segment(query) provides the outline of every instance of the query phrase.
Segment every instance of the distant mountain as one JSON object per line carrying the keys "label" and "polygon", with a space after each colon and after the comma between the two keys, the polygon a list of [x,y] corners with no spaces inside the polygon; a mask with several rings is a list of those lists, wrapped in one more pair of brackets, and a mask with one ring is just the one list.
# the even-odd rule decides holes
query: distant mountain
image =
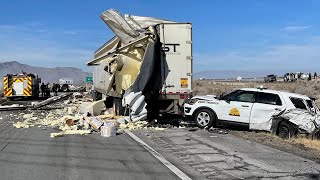
{"label": "distant mountain", "polygon": [[[42,82],[47,82],[54,83],[58,82],[60,78],[72,78],[74,82],[74,84],[81,84],[85,81],[85,77],[87,76],[91,76],[93,74],[86,72],[82,71],[81,69],[70,67],[61,67],[51,68],[37,67],[31,66],[14,61],[10,61],[12,62],[8,62],[0,63],[0,77],[2,77],[7,74],[19,74],[23,72],[37,74],[42,80]],[[1,83],[3,81],[1,80],[0,80]]]}
{"label": "distant mountain", "polygon": [[268,74],[272,74],[272,72],[259,72],[261,71],[255,72],[250,71],[232,70],[212,70],[208,71],[203,71],[194,73],[194,78],[197,79],[201,78],[212,79],[219,79],[232,78],[236,78],[239,76],[243,78],[262,77],[266,76]]}

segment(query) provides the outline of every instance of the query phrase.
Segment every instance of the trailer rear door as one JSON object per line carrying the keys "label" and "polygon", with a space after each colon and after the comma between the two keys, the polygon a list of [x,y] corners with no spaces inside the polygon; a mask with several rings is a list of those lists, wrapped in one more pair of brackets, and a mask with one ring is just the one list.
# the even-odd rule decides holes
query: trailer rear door
{"label": "trailer rear door", "polygon": [[163,50],[165,54],[162,59],[162,70],[163,68],[162,76],[165,83],[162,89],[162,93],[167,94],[178,94],[176,93],[184,94],[192,92],[192,25],[188,23],[174,23],[172,24],[163,24],[159,25],[158,29],[159,29],[160,40],[163,44]]}

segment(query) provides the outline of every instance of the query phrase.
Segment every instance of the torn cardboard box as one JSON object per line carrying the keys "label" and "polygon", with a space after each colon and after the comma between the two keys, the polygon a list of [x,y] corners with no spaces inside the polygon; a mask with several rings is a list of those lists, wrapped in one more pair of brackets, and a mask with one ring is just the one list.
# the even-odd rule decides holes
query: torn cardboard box
{"label": "torn cardboard box", "polygon": [[99,129],[102,125],[103,124],[100,119],[101,118],[96,117],[93,117],[89,118],[89,124],[95,129]]}
{"label": "torn cardboard box", "polygon": [[116,136],[116,131],[117,131],[114,123],[107,122],[106,121],[102,127],[101,125],[101,136],[106,137],[111,137]]}

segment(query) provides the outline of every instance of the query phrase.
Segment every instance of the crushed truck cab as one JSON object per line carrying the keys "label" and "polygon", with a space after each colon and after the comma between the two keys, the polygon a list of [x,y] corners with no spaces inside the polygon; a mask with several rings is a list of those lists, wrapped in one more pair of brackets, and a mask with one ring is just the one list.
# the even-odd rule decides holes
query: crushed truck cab
{"label": "crushed truck cab", "polygon": [[[189,98],[192,93],[192,25],[189,23],[179,23],[171,21],[149,17],[145,17],[128,15],[122,16],[116,11],[111,9],[104,12],[100,17],[110,29],[114,32],[115,36],[99,48],[94,54],[94,59],[87,63],[88,66],[93,66],[94,70],[93,75],[93,88],[95,92],[105,96],[108,106],[113,106],[117,115],[128,115],[129,111],[132,113],[133,119],[149,114],[158,115],[162,113],[166,113],[179,114],[183,103],[185,99]],[[138,111],[132,111],[132,107],[136,107]],[[124,101],[129,98],[130,102]],[[134,97],[133,99],[128,97]]]}

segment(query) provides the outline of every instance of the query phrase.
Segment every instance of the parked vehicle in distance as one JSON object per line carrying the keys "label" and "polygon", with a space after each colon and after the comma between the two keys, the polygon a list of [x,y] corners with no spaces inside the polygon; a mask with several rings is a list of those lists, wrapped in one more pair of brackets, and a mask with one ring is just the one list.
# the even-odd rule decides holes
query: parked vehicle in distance
{"label": "parked vehicle in distance", "polygon": [[[239,89],[227,94],[214,97],[207,98],[207,96],[195,96],[184,103],[184,114],[186,119],[190,121],[194,121],[198,127],[202,128],[214,126],[225,126],[231,128],[239,129],[271,131],[272,121],[272,116],[278,114],[281,112],[293,109],[300,109],[317,114],[319,110],[314,101],[314,100],[307,96],[299,94],[290,93],[282,91],[269,90],[265,88],[245,88],[243,89]],[[282,123],[280,120],[276,126],[282,125],[290,131],[290,128],[300,128],[300,124]],[[276,134],[283,133],[277,130]]]}
{"label": "parked vehicle in distance", "polygon": [[300,77],[302,80],[308,80],[309,76],[309,74],[307,73],[302,73]]}
{"label": "parked vehicle in distance", "polygon": [[266,75],[268,76],[264,77],[264,81],[267,82],[273,82],[277,81],[277,79],[276,75],[270,74],[272,75]]}
{"label": "parked vehicle in distance", "polygon": [[70,91],[70,90],[73,85],[73,79],[71,78],[62,78],[60,79],[59,80],[59,84],[60,86],[59,91],[67,92]]}
{"label": "parked vehicle in distance", "polygon": [[4,97],[7,97],[8,99],[23,98],[35,98],[39,97],[39,93],[40,93],[39,89],[39,85],[41,82],[41,78],[39,78],[37,74],[27,73],[23,72],[22,74],[8,74],[3,77],[3,91]]}

